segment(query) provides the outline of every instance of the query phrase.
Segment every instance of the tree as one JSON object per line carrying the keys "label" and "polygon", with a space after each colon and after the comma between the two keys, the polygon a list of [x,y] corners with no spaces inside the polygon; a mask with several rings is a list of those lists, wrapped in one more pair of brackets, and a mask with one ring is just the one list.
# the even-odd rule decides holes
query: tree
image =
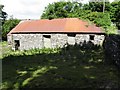
{"label": "tree", "polygon": [[80,10],[82,6],[82,3],[74,2],[66,2],[62,1],[60,2],[56,2],[52,4],[49,4],[45,9],[41,17],[43,19],[49,19],[60,18],[64,18],[72,16],[76,16],[76,14],[78,18],[78,10]]}
{"label": "tree", "polygon": [[115,13],[118,7],[118,2],[112,2],[111,5],[110,15],[112,22],[116,23],[114,22],[116,22],[116,17]]}
{"label": "tree", "polygon": [[106,11],[104,14],[100,12],[102,12],[103,3],[99,2],[91,2],[88,4],[82,5],[82,3],[74,2],[55,2],[57,3],[49,4],[48,6],[45,10],[42,16],[42,18],[48,19],[59,18],[74,17],[80,18],[83,19],[87,19],[94,22],[95,23],[99,26],[103,26],[104,27],[108,25],[109,27],[111,23],[110,17]]}
{"label": "tree", "polygon": [[116,25],[118,28],[119,30],[120,28],[120,8],[118,8],[115,13],[116,15]]}
{"label": "tree", "polygon": [[[111,8],[111,4],[108,2],[105,3],[106,6],[104,14],[103,11],[103,2],[89,2],[89,4],[84,4],[76,2],[56,2],[52,4],[50,4],[48,5],[44,11],[44,12],[41,17],[43,19],[47,19],[62,18],[68,18],[66,17],[71,18],[78,18],[86,20],[88,20],[95,23],[98,26],[103,27],[105,30],[111,30],[106,28],[111,27],[112,27],[111,24],[110,12]],[[109,31],[105,31],[107,32]]]}
{"label": "tree", "polygon": [[[114,6],[115,10],[114,10],[114,13],[112,14],[113,15],[113,19],[112,19],[114,23],[116,24],[116,26],[118,27],[118,29],[120,29],[120,1],[119,2],[113,2],[113,5],[116,5]],[[116,7],[116,8],[115,8]]]}
{"label": "tree", "polygon": [[[119,5],[118,7],[119,3],[118,1],[120,1],[120,0],[115,0],[115,1],[111,3],[109,2],[105,2],[105,13],[109,13],[111,21],[115,24],[116,24],[116,25],[120,30],[120,26],[119,21],[120,23],[119,18],[119,14],[120,16],[119,12],[120,10],[118,10],[120,7]],[[103,12],[103,2],[89,2],[89,4],[85,4],[83,8],[85,10],[91,10],[93,12]],[[100,20],[101,22],[101,19]],[[106,19],[105,18],[105,20],[106,20]],[[104,22],[103,21],[103,23],[104,23]]]}
{"label": "tree", "polygon": [[93,12],[97,12],[110,11],[111,7],[110,2],[105,2],[105,10],[103,10],[103,6],[104,8],[103,4],[104,6],[103,2],[89,2],[89,4],[85,4],[83,8],[85,9],[83,10],[91,10]]}
{"label": "tree", "polygon": [[7,35],[9,31],[10,33],[10,29],[11,30],[21,21],[17,19],[10,18],[9,20],[5,20],[5,21],[2,28],[2,38],[3,40],[7,40]]}
{"label": "tree", "polygon": [[3,11],[4,5],[0,5],[0,17],[2,25],[4,24],[4,22],[7,17],[7,13]]}

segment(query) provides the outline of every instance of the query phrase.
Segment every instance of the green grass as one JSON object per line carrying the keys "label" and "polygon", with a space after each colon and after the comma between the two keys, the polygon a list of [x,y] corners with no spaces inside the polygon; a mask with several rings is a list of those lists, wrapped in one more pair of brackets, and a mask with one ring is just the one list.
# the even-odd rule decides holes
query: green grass
{"label": "green grass", "polygon": [[12,47],[8,45],[6,41],[2,42],[0,42],[0,59],[4,58],[2,57],[4,56],[11,53],[12,52],[11,48]]}
{"label": "green grass", "polygon": [[87,46],[83,47],[77,46],[69,46],[69,47],[61,49],[52,50],[52,49],[32,50],[22,52],[18,51],[14,52],[10,51],[15,54],[8,54],[3,57],[2,61],[3,73],[2,71],[3,77],[2,76],[3,80],[2,88],[3,90],[10,89],[21,89],[21,90],[25,88],[95,88],[117,88],[120,86],[119,82],[120,80],[118,76],[120,76],[120,74],[117,69],[114,65],[105,63],[103,50],[101,47],[93,46],[94,47]]}
{"label": "green grass", "polygon": [[51,53],[55,53],[60,52],[60,49],[59,48],[53,49],[46,48],[42,49],[35,49],[27,50],[19,51],[21,50],[14,51],[10,48],[13,48],[9,45],[8,45],[6,41],[2,42],[0,44],[1,49],[0,47],[0,53],[1,51],[0,55],[0,59],[10,56],[19,56],[30,55],[34,55],[46,53],[48,54]]}

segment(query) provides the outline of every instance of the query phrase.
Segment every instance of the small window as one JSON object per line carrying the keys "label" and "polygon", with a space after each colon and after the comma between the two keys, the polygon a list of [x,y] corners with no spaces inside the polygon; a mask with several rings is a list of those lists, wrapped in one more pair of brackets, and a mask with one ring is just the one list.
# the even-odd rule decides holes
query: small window
{"label": "small window", "polygon": [[69,33],[69,34],[66,35],[70,37],[75,37],[77,35],[73,33]]}
{"label": "small window", "polygon": [[19,40],[14,40],[15,46],[15,50],[18,50],[20,46],[20,44]]}
{"label": "small window", "polygon": [[47,38],[51,38],[51,35],[43,35],[43,37]]}
{"label": "small window", "polygon": [[90,35],[90,40],[94,40],[94,35]]}

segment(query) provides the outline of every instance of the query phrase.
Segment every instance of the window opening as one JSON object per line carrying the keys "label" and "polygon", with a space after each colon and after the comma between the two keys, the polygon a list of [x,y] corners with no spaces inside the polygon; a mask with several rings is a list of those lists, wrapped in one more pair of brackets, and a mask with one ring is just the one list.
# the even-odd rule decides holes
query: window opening
{"label": "window opening", "polygon": [[44,38],[51,38],[51,35],[43,35]]}
{"label": "window opening", "polygon": [[69,34],[66,35],[70,37],[75,37],[77,35],[73,33],[69,33]]}

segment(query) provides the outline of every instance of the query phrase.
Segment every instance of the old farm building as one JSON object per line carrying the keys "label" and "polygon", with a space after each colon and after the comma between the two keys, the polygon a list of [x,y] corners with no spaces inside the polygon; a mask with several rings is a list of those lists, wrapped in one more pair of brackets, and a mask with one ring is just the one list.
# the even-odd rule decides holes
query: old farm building
{"label": "old farm building", "polygon": [[27,50],[35,48],[49,48],[64,47],[65,43],[66,44],[74,45],[75,43],[77,44],[81,44],[81,43],[90,41],[97,45],[102,44],[102,43],[104,39],[104,32],[98,27],[93,24],[91,24],[85,21],[81,20],[77,18],[66,18],[62,19],[54,19],[50,20],[46,19],[40,20],[28,20],[20,22],[16,27],[9,32],[7,36],[8,40],[8,43],[12,45],[12,49],[17,50],[15,49],[23,50]]}

